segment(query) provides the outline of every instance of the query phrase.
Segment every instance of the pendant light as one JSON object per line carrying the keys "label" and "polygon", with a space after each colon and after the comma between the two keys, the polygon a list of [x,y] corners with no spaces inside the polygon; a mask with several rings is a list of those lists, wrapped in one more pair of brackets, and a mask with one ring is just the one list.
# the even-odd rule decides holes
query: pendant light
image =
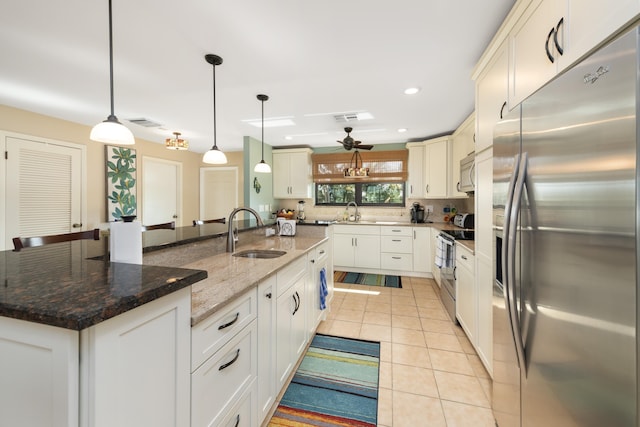
{"label": "pendant light", "polygon": [[257,95],[257,99],[261,101],[262,107],[262,123],[261,127],[262,131],[262,149],[261,162],[257,163],[254,169],[254,172],[261,173],[271,173],[271,169],[269,165],[264,161],[264,102],[268,100],[269,96],[262,94]]}
{"label": "pendant light", "polygon": [[111,109],[110,114],[106,120],[94,126],[91,131],[90,135],[90,139],[95,141],[112,144],[123,145],[131,145],[135,144],[135,140],[131,131],[126,127],[120,123],[114,113],[114,95],[113,72],[113,51],[112,28],[112,1],[109,0],[109,49],[110,71],[110,99]]}
{"label": "pendant light", "polygon": [[189,146],[189,141],[180,138],[181,132],[173,132],[174,136],[173,138],[166,138],[165,143],[165,148],[173,150],[188,150]]}
{"label": "pendant light", "polygon": [[204,154],[202,162],[210,164],[227,164],[227,159],[224,153],[218,149],[216,139],[216,95],[215,72],[215,67],[223,62],[222,58],[220,56],[212,54],[208,54],[204,56],[206,61],[213,66],[213,112],[214,134],[213,132],[214,140],[214,144],[211,149]]}

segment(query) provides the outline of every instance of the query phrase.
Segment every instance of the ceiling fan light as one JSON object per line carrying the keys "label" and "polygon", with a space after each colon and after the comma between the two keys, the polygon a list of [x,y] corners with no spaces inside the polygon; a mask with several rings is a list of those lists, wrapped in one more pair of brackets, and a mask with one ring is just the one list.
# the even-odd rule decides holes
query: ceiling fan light
{"label": "ceiling fan light", "polygon": [[203,162],[209,164],[226,164],[227,160],[226,155],[221,151],[214,145],[211,149],[204,154],[203,158]]}
{"label": "ceiling fan light", "polygon": [[115,116],[109,116],[109,118],[93,127],[90,134],[90,139],[94,141],[110,144],[121,145],[134,145],[135,141],[133,133],[126,127],[119,122]]}
{"label": "ceiling fan light", "polygon": [[270,166],[263,160],[261,160],[254,168],[254,172],[259,173],[271,173],[272,171]]}

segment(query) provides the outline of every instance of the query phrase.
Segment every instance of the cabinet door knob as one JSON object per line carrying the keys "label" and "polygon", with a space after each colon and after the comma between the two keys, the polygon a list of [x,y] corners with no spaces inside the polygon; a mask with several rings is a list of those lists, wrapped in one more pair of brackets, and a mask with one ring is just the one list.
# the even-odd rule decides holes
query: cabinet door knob
{"label": "cabinet door knob", "polygon": [[73,223],[72,226],[74,228],[80,228],[82,227],[82,223]]}
{"label": "cabinet door knob", "polygon": [[273,298],[272,297],[272,293],[270,292],[266,294],[265,293],[265,297],[269,299]]}
{"label": "cabinet door knob", "polygon": [[313,259],[310,260],[311,263],[315,263],[315,260]]}

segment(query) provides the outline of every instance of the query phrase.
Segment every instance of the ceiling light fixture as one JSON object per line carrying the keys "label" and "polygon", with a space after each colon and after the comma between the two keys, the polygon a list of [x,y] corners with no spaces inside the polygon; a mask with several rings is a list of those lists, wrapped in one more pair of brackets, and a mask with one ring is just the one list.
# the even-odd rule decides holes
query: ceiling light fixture
{"label": "ceiling light fixture", "polygon": [[126,127],[120,123],[114,113],[114,95],[113,72],[113,53],[112,20],[112,1],[109,0],[109,50],[110,72],[110,105],[111,107],[110,114],[106,120],[94,126],[90,133],[90,139],[99,142],[122,145],[132,145],[136,143],[132,132]]}
{"label": "ceiling light fixture", "polygon": [[405,89],[404,93],[407,95],[413,95],[419,93],[421,89],[417,87],[412,87]]}
{"label": "ceiling light fixture", "polygon": [[213,68],[213,112],[214,134],[213,132],[214,139],[214,143],[211,149],[204,154],[202,162],[210,164],[226,164],[227,160],[226,155],[217,147],[216,134],[216,95],[215,72],[216,66],[222,64],[223,60],[220,56],[212,54],[205,55],[205,59]]}
{"label": "ceiling light fixture", "polygon": [[262,109],[262,151],[261,162],[257,163],[254,169],[254,172],[261,173],[271,173],[271,168],[264,160],[264,102],[268,100],[269,96],[262,94],[257,95],[257,99],[261,101]]}
{"label": "ceiling light fixture", "polygon": [[403,133],[407,131],[407,128],[400,128],[397,130],[399,133]]}
{"label": "ceiling light fixture", "polygon": [[181,134],[180,132],[173,132],[175,138],[167,138],[165,142],[165,146],[167,149],[178,150],[188,150],[189,146],[189,141],[179,138]]}

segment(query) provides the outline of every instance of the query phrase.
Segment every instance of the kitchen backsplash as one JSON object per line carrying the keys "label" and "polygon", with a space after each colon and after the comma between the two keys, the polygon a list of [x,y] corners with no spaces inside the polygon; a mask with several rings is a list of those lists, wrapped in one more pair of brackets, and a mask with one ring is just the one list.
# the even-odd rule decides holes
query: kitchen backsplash
{"label": "kitchen backsplash", "polygon": [[[423,206],[433,206],[434,211],[427,219],[436,222],[442,222],[447,214],[444,211],[447,206],[450,209],[454,207],[461,213],[474,213],[474,196],[464,199],[439,199],[435,200],[411,199],[407,201],[407,206],[403,208],[397,207],[366,207],[358,206],[359,213],[362,221],[392,221],[405,222],[409,223],[411,220],[410,209],[414,201],[418,202]],[[343,206],[314,206],[313,200],[309,199],[305,199],[305,214],[308,219],[313,220],[341,220],[345,207]],[[288,209],[297,210],[298,206],[297,200],[276,200],[276,205],[278,209]],[[349,209],[353,214],[353,206]]]}

